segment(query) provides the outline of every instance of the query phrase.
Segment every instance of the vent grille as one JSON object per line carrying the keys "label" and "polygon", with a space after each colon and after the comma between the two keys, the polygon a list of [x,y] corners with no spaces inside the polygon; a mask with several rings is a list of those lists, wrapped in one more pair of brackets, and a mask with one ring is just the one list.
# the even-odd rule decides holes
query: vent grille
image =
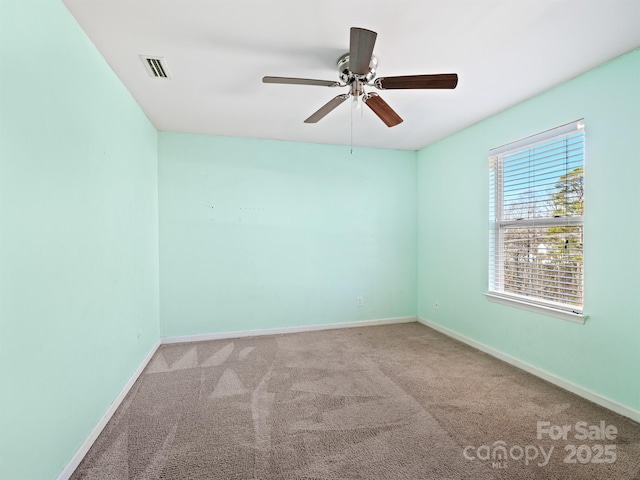
{"label": "vent grille", "polygon": [[158,57],[140,56],[141,59],[147,71],[151,77],[158,78],[171,78],[171,76],[165,61],[163,57]]}

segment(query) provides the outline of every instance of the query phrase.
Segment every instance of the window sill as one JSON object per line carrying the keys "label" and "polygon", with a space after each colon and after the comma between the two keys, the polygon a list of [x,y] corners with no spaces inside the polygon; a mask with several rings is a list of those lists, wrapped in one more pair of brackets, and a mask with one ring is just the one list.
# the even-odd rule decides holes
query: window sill
{"label": "window sill", "polygon": [[517,308],[520,308],[534,312],[558,318],[583,325],[588,316],[580,313],[575,313],[562,310],[551,307],[539,305],[515,298],[493,293],[485,293],[484,295],[491,301]]}

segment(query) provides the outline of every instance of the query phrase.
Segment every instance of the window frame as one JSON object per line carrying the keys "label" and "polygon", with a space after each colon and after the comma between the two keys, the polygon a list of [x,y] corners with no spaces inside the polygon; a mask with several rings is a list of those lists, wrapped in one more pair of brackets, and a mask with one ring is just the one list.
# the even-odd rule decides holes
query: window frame
{"label": "window frame", "polygon": [[582,272],[580,288],[582,293],[582,302],[580,306],[557,302],[530,294],[536,289],[529,290],[529,295],[520,295],[514,292],[504,291],[504,258],[505,230],[509,227],[536,227],[551,228],[555,226],[581,226],[584,237],[584,211],[579,215],[551,216],[536,218],[508,219],[504,213],[504,183],[502,163],[504,156],[549,143],[554,139],[567,137],[578,132],[582,132],[582,181],[584,186],[584,169],[586,162],[586,150],[584,134],[584,118],[565,124],[490,150],[488,155],[490,180],[489,254],[489,289],[484,295],[491,301],[544,314],[582,324],[588,317],[584,312],[584,243],[580,248],[582,260]]}

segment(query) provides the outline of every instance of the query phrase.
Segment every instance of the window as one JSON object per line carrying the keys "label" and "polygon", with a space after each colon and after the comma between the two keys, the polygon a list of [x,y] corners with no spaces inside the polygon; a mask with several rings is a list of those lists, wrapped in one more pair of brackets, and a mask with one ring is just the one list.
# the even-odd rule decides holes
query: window
{"label": "window", "polygon": [[583,294],[584,137],[584,122],[580,120],[489,151],[490,183],[490,211],[489,296],[494,299],[518,302],[527,307],[539,308],[582,322]]}

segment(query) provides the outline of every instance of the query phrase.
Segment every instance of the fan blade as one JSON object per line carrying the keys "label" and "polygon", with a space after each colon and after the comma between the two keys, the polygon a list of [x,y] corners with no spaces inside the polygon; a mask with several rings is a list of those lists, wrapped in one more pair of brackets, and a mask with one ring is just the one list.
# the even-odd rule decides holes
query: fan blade
{"label": "fan blade", "polygon": [[263,83],[282,84],[310,85],[317,86],[323,86],[332,87],[342,85],[336,81],[310,79],[287,77],[282,77],[266,76],[262,78]]}
{"label": "fan blade", "polygon": [[454,73],[452,74],[418,75],[407,76],[385,77],[377,78],[374,82],[374,86],[379,89],[452,89],[456,88],[458,81],[458,75]]}
{"label": "fan blade", "polygon": [[403,120],[377,93],[366,94],[365,101],[366,105],[370,107],[377,116],[389,127],[395,126],[403,122]]}
{"label": "fan blade", "polygon": [[355,74],[360,75],[365,75],[369,72],[369,68],[377,35],[377,33],[372,31],[355,27],[350,28],[349,70]]}
{"label": "fan blade", "polygon": [[347,94],[342,94],[335,97],[319,109],[304,121],[304,123],[316,123],[338,106],[346,100],[350,96]]}

